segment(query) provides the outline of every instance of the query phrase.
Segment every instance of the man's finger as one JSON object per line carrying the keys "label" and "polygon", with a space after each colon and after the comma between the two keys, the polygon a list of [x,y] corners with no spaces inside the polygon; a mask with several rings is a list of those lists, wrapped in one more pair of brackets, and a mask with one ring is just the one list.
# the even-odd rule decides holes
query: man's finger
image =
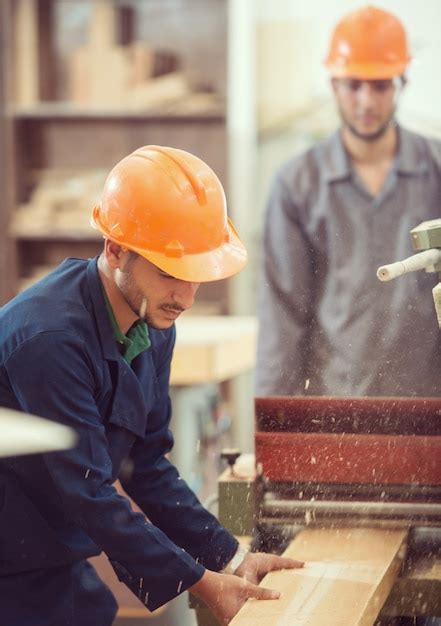
{"label": "man's finger", "polygon": [[284,557],[278,557],[272,564],[275,568],[280,569],[286,569],[301,568],[304,566],[304,562],[298,561],[290,558]]}
{"label": "man's finger", "polygon": [[273,555],[267,555],[267,557],[262,563],[262,567],[259,568],[259,574],[263,574],[267,572],[272,571],[284,569],[290,569],[301,568],[304,566],[304,562],[298,561],[290,558]]}
{"label": "man's finger", "polygon": [[274,599],[278,599],[280,596],[280,592],[278,591],[262,587],[259,587],[255,585],[250,585],[247,590],[249,598],[253,598],[261,600]]}

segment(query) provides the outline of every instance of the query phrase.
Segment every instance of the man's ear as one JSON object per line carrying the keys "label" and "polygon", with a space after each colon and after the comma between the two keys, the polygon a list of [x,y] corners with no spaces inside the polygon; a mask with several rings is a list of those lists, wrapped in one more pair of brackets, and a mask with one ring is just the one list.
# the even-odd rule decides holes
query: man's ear
{"label": "man's ear", "polygon": [[119,269],[121,265],[125,251],[123,247],[106,238],[104,246],[104,252],[107,262],[112,269]]}
{"label": "man's ear", "polygon": [[330,80],[330,82],[331,88],[335,95],[336,92],[337,86],[337,79],[335,77],[331,77]]}

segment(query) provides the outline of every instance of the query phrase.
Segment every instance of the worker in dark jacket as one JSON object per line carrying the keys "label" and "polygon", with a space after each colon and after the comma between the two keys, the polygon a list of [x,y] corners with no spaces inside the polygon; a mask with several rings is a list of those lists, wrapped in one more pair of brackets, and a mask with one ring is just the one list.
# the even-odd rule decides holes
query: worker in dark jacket
{"label": "worker in dark jacket", "polygon": [[[193,155],[175,149],[150,146],[139,149],[116,165],[107,179],[100,203],[93,211],[92,224],[105,236],[104,250],[97,260],[67,259],[48,276],[4,306],[0,312],[0,405],[46,417],[76,429],[78,446],[68,451],[3,459],[0,464],[0,619],[5,626],[110,626],[116,613],[116,601],[86,559],[104,550],[118,576],[151,611],[189,588],[212,608],[222,625],[228,622],[248,597],[271,598],[278,594],[255,585],[268,570],[299,566],[297,562],[272,555],[244,553],[230,534],[202,506],[165,455],[171,450],[169,376],[175,336],[174,319],[191,306],[200,282],[225,278],[243,269],[247,254],[226,214],[225,197],[220,182],[208,166]],[[119,476],[124,488],[147,516],[133,511],[128,500],[117,493],[113,484]]]}

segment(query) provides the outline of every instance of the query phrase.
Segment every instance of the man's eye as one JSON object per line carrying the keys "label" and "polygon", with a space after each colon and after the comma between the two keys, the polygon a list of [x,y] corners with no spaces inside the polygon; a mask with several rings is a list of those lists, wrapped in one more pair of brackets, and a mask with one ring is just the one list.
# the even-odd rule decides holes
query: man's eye
{"label": "man's eye", "polygon": [[372,80],[372,85],[375,91],[379,92],[383,92],[389,90],[393,85],[393,81],[389,80],[374,80],[373,82]]}

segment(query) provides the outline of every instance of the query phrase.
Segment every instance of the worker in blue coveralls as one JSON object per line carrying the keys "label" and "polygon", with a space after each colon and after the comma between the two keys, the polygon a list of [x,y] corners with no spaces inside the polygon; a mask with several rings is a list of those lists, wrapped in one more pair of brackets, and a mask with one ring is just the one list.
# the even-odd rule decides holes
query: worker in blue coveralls
{"label": "worker in blue coveralls", "polygon": [[[169,380],[177,316],[192,306],[199,283],[225,278],[238,272],[246,265],[247,253],[227,215],[224,191],[216,175],[204,162],[183,150],[147,145],[124,158],[109,173],[100,202],[93,210],[92,223],[104,236],[104,248],[98,259],[67,259],[46,277],[0,309],[0,405],[49,418],[76,429],[79,444],[69,451],[7,458],[0,461],[0,622],[6,626],[110,626],[117,611],[116,601],[86,559],[105,551],[117,575],[151,611],[189,589],[209,606],[221,624],[228,624],[247,598],[278,598],[278,592],[256,586],[259,580],[270,570],[300,567],[302,563],[275,555],[245,552],[238,543],[200,503],[165,455],[171,450]],[[134,512],[128,499],[118,494],[113,484],[119,477],[126,492],[146,514]]]}

